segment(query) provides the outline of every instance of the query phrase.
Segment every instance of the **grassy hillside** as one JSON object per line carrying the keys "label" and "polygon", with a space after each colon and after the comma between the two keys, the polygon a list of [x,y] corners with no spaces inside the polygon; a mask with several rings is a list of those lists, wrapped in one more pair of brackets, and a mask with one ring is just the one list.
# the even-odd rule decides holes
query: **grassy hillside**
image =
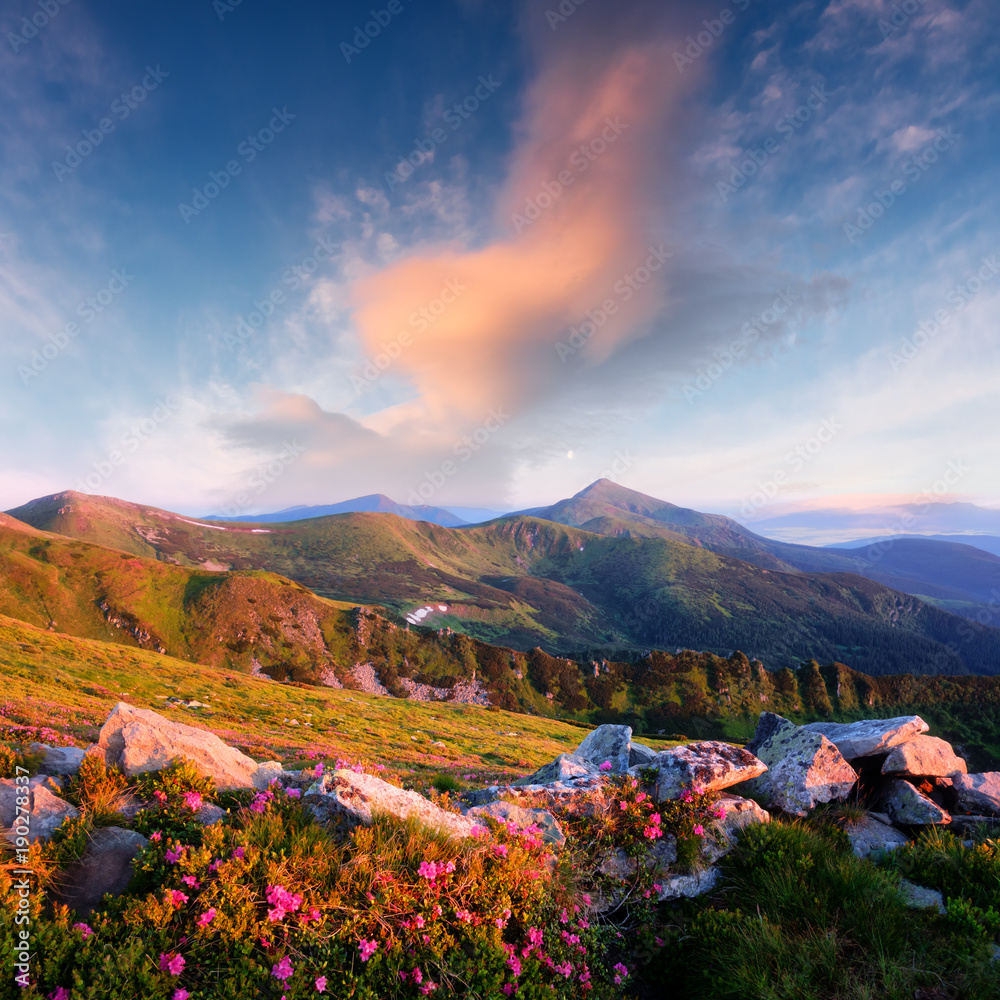
{"label": "grassy hillside", "polygon": [[273,571],[309,587],[321,596],[348,602],[383,605],[401,614],[430,605],[426,625],[459,629],[485,642],[526,650],[537,645],[561,654],[584,648],[692,647],[728,651],[739,647],[775,666],[794,665],[807,658],[841,661],[871,673],[1000,673],[1000,631],[965,622],[916,599],[856,576],[774,571],[664,537],[608,537],[529,517],[509,517],[478,527],[451,529],[383,514],[350,514],[268,526],[211,524],[113,500],[63,493],[18,509],[34,525],[196,570]]}

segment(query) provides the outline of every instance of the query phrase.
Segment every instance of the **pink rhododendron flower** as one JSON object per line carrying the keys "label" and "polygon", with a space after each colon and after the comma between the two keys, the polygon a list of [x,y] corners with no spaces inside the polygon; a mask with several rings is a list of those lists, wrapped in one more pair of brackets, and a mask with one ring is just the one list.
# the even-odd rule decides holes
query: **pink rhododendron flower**
{"label": "pink rhododendron flower", "polygon": [[178,890],[168,890],[168,894],[171,903],[175,906],[180,906],[189,901],[189,896]]}
{"label": "pink rhododendron flower", "polygon": [[378,942],[374,940],[369,941],[362,938],[359,943],[359,949],[362,962],[367,962],[375,952],[379,946]]}
{"label": "pink rhododendron flower", "polygon": [[314,774],[316,778],[321,777],[324,771],[324,763],[321,761],[315,765],[314,770]]}
{"label": "pink rhododendron flower", "polygon": [[724,806],[720,806],[715,810],[713,812],[713,816],[718,819],[725,819],[727,812]]}
{"label": "pink rhododendron flower", "polygon": [[470,922],[472,919],[472,914],[468,911],[464,909],[455,910],[455,915],[461,922],[466,923]]}
{"label": "pink rhododendron flower", "polygon": [[505,845],[499,844],[494,846],[494,853],[498,856],[506,856],[508,853],[508,849]]}
{"label": "pink rhododendron flower", "polygon": [[272,968],[272,976],[283,983],[292,976],[294,970],[289,957],[286,955],[276,964]]}
{"label": "pink rhododendron flower", "polygon": [[437,984],[432,981],[429,981],[422,986],[421,985],[419,992],[423,995],[427,995],[437,989]]}
{"label": "pink rhododendron flower", "polygon": [[73,925],[73,930],[80,930],[82,938],[84,941],[94,934],[94,931],[85,923],[81,922]]}
{"label": "pink rhododendron flower", "polygon": [[190,875],[186,875],[182,877],[182,881],[191,888],[196,889],[200,887],[200,883],[198,882],[196,878]]}
{"label": "pink rhododendron flower", "polygon": [[199,927],[204,928],[213,920],[217,912],[215,908],[210,908],[203,912],[198,918],[196,922]]}
{"label": "pink rhododendron flower", "polygon": [[188,991],[182,988],[177,988],[174,992],[172,996],[172,1000],[189,1000],[190,994]]}
{"label": "pink rhododendron flower", "polygon": [[202,807],[203,803],[203,799],[201,793],[194,791],[186,791],[182,797],[186,806],[193,811],[196,811]]}
{"label": "pink rhododendron flower", "polygon": [[298,799],[301,798],[301,790],[297,788],[290,788],[286,790],[287,796],[294,799]]}
{"label": "pink rhododendron flower", "polygon": [[619,985],[628,975],[628,970],[626,966],[619,962],[613,966],[613,970],[615,973],[614,982]]}
{"label": "pink rhododendron flower", "polygon": [[606,760],[600,764],[600,770],[605,772],[613,769],[613,766],[610,761]]}
{"label": "pink rhododendron flower", "polygon": [[62,987],[57,987],[56,990],[48,995],[49,1000],[70,1000],[71,995],[69,991]]}
{"label": "pink rhododendron flower", "polygon": [[155,842],[159,842],[162,838],[161,831],[156,831],[151,834],[149,840]]}
{"label": "pink rhododendron flower", "polygon": [[704,828],[702,824],[698,824],[694,827],[693,831],[696,836],[704,836]]}
{"label": "pink rhododendron flower", "polygon": [[165,856],[166,860],[170,863],[176,863],[184,856],[185,848],[180,844],[177,849],[167,849]]}
{"label": "pink rhododendron flower", "polygon": [[315,979],[315,988],[317,992],[325,992],[326,987],[327,983],[327,978],[324,976],[320,976]]}
{"label": "pink rhododendron flower", "polygon": [[268,901],[273,906],[268,912],[268,920],[272,922],[280,920],[288,913],[294,912],[299,909],[302,903],[302,895],[287,892],[283,886],[268,886],[265,894]]}
{"label": "pink rhododendron flower", "polygon": [[488,832],[487,827],[476,824],[470,828],[470,836],[477,837],[485,836]]}
{"label": "pink rhododendron flower", "polygon": [[180,975],[184,968],[186,963],[184,957],[177,953],[172,952],[170,953],[161,953],[159,963],[160,970],[167,972],[174,976]]}
{"label": "pink rhododendron flower", "polygon": [[237,848],[231,853],[231,858],[239,859],[241,860],[245,858],[245,850],[242,846]]}
{"label": "pink rhododendron flower", "polygon": [[154,796],[161,805],[165,805],[167,801],[167,797],[166,793],[158,789],[153,792]]}

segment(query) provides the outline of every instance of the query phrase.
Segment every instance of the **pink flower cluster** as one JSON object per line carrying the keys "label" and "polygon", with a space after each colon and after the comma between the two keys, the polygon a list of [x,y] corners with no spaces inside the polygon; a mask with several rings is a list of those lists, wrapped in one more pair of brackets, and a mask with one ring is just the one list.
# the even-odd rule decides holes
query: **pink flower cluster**
{"label": "pink flower cluster", "polygon": [[363,962],[367,962],[379,947],[379,943],[374,940],[370,940],[360,939],[359,946],[360,957]]}
{"label": "pink flower cluster", "polygon": [[272,908],[267,912],[268,920],[272,922],[281,920],[289,913],[297,911],[303,902],[301,895],[289,893],[282,885],[272,885],[267,887],[265,895]]}
{"label": "pink flower cluster", "polygon": [[186,791],[182,796],[185,806],[194,812],[200,809],[203,804],[203,799],[201,793],[194,791]]}
{"label": "pink flower cluster", "polygon": [[73,925],[73,930],[79,930],[81,933],[82,940],[86,941],[89,937],[94,935],[94,931],[86,923],[80,922]]}
{"label": "pink flower cluster", "polygon": [[165,971],[174,976],[179,976],[183,970],[186,963],[184,957],[177,953],[173,952],[169,953],[161,953],[159,963],[159,967],[161,971]]}
{"label": "pink flower cluster", "polygon": [[661,814],[655,813],[649,817],[649,824],[644,829],[643,833],[646,838],[651,839],[655,839],[663,836],[663,832],[661,826]]}
{"label": "pink flower cluster", "polygon": [[263,814],[267,809],[270,802],[274,798],[274,793],[270,791],[265,791],[257,794],[253,801],[249,807],[252,812],[259,814]]}
{"label": "pink flower cluster", "polygon": [[448,862],[421,862],[418,872],[422,877],[433,883],[438,877],[447,874],[454,872],[456,867],[454,861],[449,860]]}
{"label": "pink flower cluster", "polygon": [[283,983],[292,976],[294,970],[291,962],[287,954],[276,964],[272,968],[272,977]]}

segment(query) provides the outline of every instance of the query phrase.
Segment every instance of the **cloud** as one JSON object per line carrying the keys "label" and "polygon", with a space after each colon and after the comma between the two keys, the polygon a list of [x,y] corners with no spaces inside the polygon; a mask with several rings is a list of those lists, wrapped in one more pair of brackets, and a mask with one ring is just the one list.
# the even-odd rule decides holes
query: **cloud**
{"label": "cloud", "polygon": [[[670,186],[669,172],[655,154],[682,88],[679,75],[663,71],[673,47],[661,41],[624,44],[598,58],[591,50],[562,49],[544,66],[526,96],[524,115],[515,131],[518,141],[497,206],[496,236],[478,249],[459,244],[424,248],[359,281],[352,292],[355,322],[366,351],[375,354],[404,330],[416,331],[413,348],[400,355],[395,371],[411,380],[418,400],[400,412],[400,420],[417,417],[442,426],[477,422],[491,406],[529,407],[557,387],[566,370],[552,347],[559,335],[612,293],[616,281],[646,260],[650,240],[646,209],[653,185]],[[658,284],[622,302],[600,334],[583,347],[584,356],[597,363],[631,338],[663,306]]]}

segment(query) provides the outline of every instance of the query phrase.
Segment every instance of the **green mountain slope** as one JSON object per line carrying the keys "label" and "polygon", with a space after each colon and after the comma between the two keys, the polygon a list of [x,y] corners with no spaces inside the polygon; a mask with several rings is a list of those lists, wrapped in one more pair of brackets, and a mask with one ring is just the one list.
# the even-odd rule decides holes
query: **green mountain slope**
{"label": "green mountain slope", "polygon": [[435,609],[423,620],[428,626],[457,628],[485,642],[523,650],[538,645],[560,654],[585,649],[692,647],[728,651],[739,647],[775,666],[793,665],[807,658],[838,660],[870,673],[1000,673],[1000,631],[965,622],[915,599],[856,576],[773,571],[665,537],[603,536],[535,518],[513,516],[475,527],[451,529],[383,514],[349,514],[270,526],[211,524],[123,502],[62,493],[17,510],[38,527],[113,544],[184,567],[270,571],[295,580],[327,598],[385,606],[403,615],[423,606]]}

